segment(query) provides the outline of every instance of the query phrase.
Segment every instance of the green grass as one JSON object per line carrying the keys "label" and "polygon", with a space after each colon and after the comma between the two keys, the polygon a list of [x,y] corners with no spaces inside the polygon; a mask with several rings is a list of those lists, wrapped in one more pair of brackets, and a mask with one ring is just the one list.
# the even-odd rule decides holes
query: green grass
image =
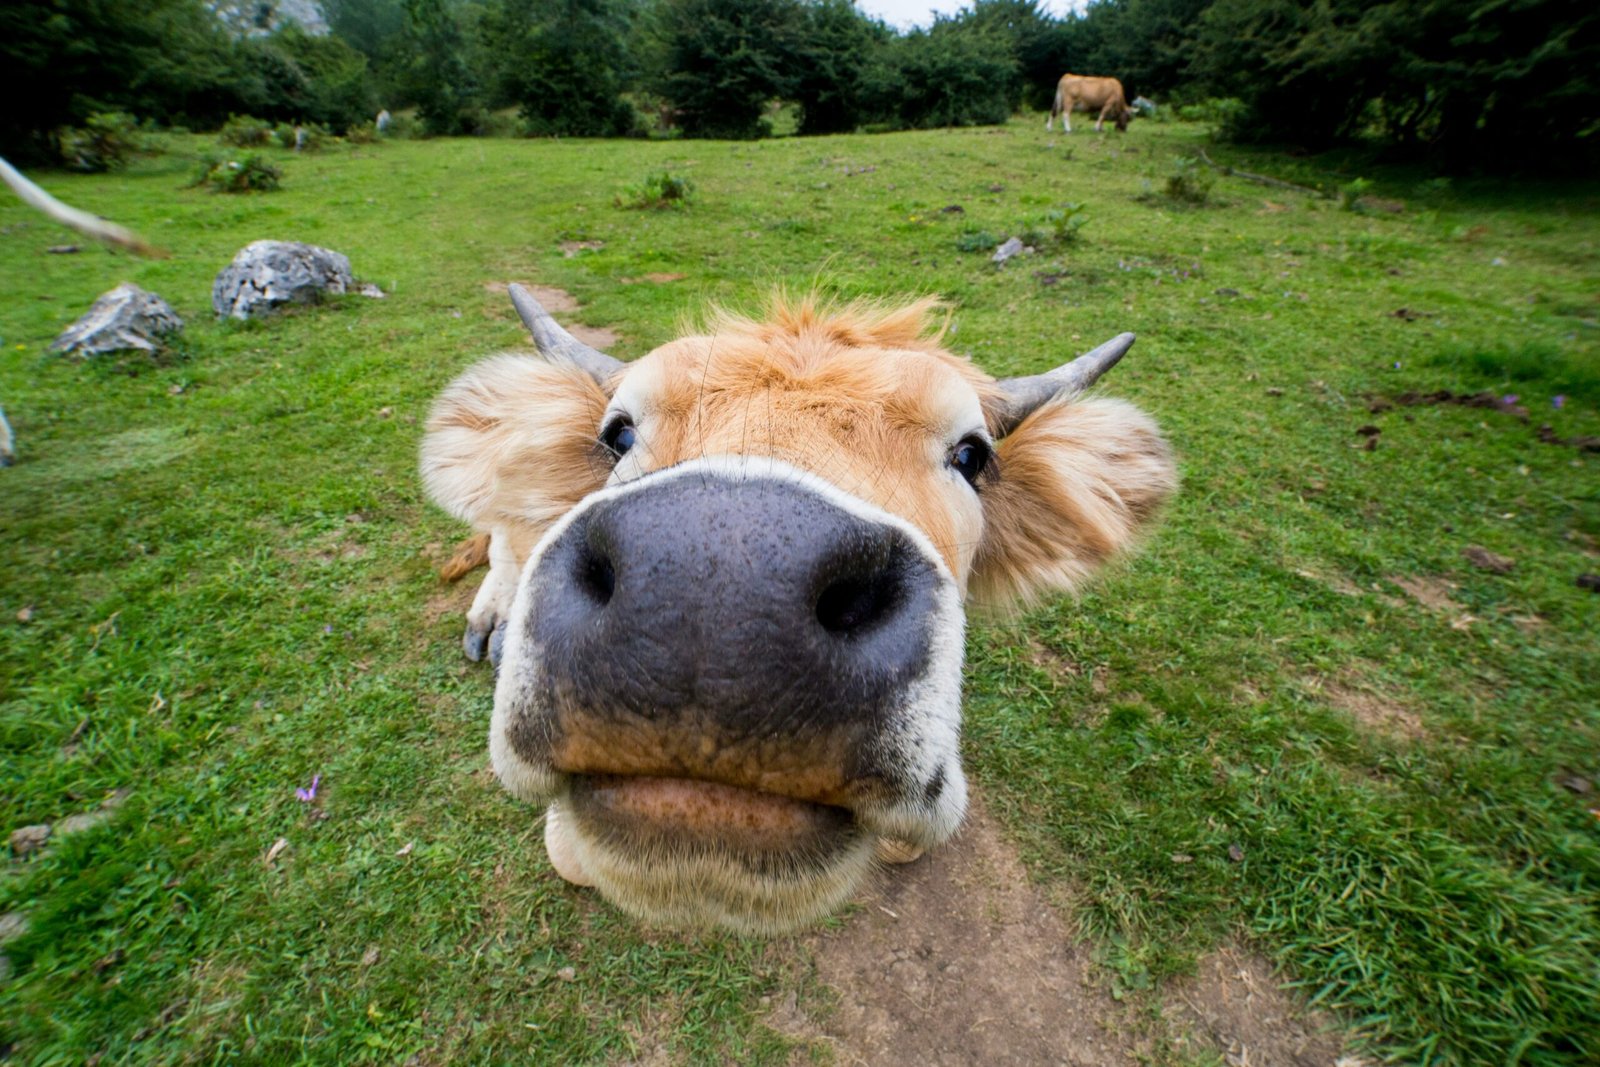
{"label": "green grass", "polygon": [[[971,631],[967,747],[976,782],[1041,879],[1071,882],[1116,982],[1160,986],[1220,941],[1248,937],[1387,1054],[1411,1063],[1582,1064],[1600,1057],[1600,800],[1562,789],[1565,774],[1600,778],[1600,599],[1572,582],[1599,567],[1600,489],[1595,457],[1537,440],[1544,421],[1561,437],[1600,433],[1600,185],[1491,185],[1364,171],[1405,212],[1367,214],[1221,177],[1202,207],[1163,203],[1164,178],[1203,142],[1200,127],[1135,123],[1128,137],[1046,136],[1033,117],[1005,128],[745,143],[481,141],[403,142],[284,159],[280,193],[224,197],[185,187],[200,140],[113,177],[43,176],[47,188],[172,250],[170,260],[43,253],[66,235],[13,201],[0,202],[0,397],[19,434],[21,465],[0,473],[0,830],[94,809],[114,788],[133,790],[110,823],[3,869],[0,911],[27,910],[33,929],[6,949],[16,974],[0,987],[0,1042],[21,1062],[248,1060],[370,1062],[623,1061],[657,1046],[688,1062],[784,1062],[791,1044],[760,1022],[795,950],[741,939],[651,937],[548,869],[535,812],[508,799],[484,770],[491,677],[458,654],[463,590],[441,591],[430,569],[462,531],[425,505],[414,472],[420,423],[434,394],[468,362],[522,340],[494,280],[535,280],[573,291],[588,322],[620,330],[622,357],[642,355],[709,299],[748,303],[772,284],[823,281],[842,296],[941,292],[958,306],[951,343],[997,373],[1036,372],[1125,328],[1142,339],[1108,386],[1156,414],[1182,453],[1185,490],[1148,550],[1081,598]],[[248,327],[211,321],[209,282],[243,244],[269,236],[339,248],[389,299],[346,299]],[[125,279],[162,293],[190,323],[175,359],[83,366],[48,355],[46,344],[98,294]],[[997,269],[962,236],[1022,234],[1067,202],[1084,203],[1081,238]],[[1447,405],[1368,413],[1366,397],[1438,389],[1516,391],[1532,419]],[[691,179],[697,200],[682,212],[620,211],[614,196],[659,171]],[[1208,149],[1217,161],[1332,187],[1352,178],[1327,164]],[[1395,581],[1453,581],[1446,610],[1423,608]],[[1517,560],[1505,577],[1472,569],[1459,554],[1473,543]],[[1363,725],[1348,694],[1365,691],[1402,726]],[[1371,453],[1353,431],[1369,421],[1384,431]],[[293,794],[321,773],[315,811]],[[290,844],[270,869],[261,857],[280,836]]]}

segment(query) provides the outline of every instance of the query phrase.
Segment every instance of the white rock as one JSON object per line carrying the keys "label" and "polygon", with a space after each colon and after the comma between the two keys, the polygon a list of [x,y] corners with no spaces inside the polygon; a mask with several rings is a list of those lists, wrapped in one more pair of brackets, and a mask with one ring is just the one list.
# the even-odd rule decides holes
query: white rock
{"label": "white rock", "polygon": [[251,243],[238,253],[231,264],[217,275],[213,286],[212,305],[219,318],[247,319],[260,317],[286,304],[315,302],[325,293],[359,292],[363,295],[382,295],[369,291],[376,288],[358,284],[353,277],[349,259],[341,253],[304,243],[264,240]]}
{"label": "white rock", "polygon": [[1011,237],[998,247],[991,258],[994,263],[1003,264],[1011,258],[1023,253],[1024,245],[1019,237]]}
{"label": "white rock", "polygon": [[182,329],[183,321],[162,298],[130,283],[124,283],[99,297],[89,311],[70,326],[51,344],[53,350],[88,357],[132,349],[154,354],[165,346],[164,336]]}

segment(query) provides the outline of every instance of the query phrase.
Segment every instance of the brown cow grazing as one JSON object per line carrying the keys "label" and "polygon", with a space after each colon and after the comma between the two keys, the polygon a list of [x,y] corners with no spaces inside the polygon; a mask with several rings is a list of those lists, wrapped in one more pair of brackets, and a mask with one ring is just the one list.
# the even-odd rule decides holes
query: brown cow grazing
{"label": "brown cow grazing", "polygon": [[892,308],[778,299],[761,320],[714,314],[707,327],[626,364],[577,342],[517,285],[510,292],[539,349],[538,358],[501,354],[470,368],[436,401],[421,449],[422,476],[430,497],[489,536],[490,572],[467,619],[466,654],[499,664],[488,746],[497,776],[514,796],[548,805],[544,838],[555,871],[652,923],[773,933],[811,922],[843,902],[877,861],[906,860],[947,839],[963,820],[967,791],[959,748],[965,601],[1002,607],[1074,587],[1138,538],[1177,484],[1172,455],[1154,422],[1125,401],[1077,398],[1132,345],[1128,333],[1047,374],[999,381],[941,346],[930,299]]}
{"label": "brown cow grazing", "polygon": [[1071,133],[1070,114],[1075,111],[1097,114],[1096,131],[1102,131],[1104,119],[1111,118],[1119,131],[1125,132],[1134,113],[1126,103],[1123,87],[1119,80],[1111,77],[1081,76],[1068,73],[1062,76],[1058,84],[1051,113],[1047,121],[1047,130],[1051,129],[1056,116],[1061,115],[1065,132]]}

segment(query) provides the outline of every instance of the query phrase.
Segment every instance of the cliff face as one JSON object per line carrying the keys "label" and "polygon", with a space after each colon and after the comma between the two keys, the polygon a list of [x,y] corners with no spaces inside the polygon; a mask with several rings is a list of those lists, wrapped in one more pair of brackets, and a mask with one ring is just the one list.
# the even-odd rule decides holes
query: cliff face
{"label": "cliff face", "polygon": [[307,35],[322,36],[331,32],[319,0],[221,0],[212,7],[218,18],[239,36],[265,36],[290,23],[297,24]]}

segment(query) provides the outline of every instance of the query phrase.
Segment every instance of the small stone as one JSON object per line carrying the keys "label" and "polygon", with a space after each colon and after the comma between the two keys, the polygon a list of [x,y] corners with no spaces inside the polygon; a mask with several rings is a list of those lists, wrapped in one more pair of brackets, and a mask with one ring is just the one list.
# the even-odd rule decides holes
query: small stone
{"label": "small stone", "polygon": [[94,812],[74,814],[64,818],[54,825],[52,833],[57,837],[65,837],[94,828],[105,822],[110,817],[110,813],[107,809]]}
{"label": "small stone", "polygon": [[1360,427],[1356,430],[1357,434],[1367,437],[1374,437],[1382,433],[1381,428],[1375,425],[1367,424]]}
{"label": "small stone", "polygon": [[387,419],[392,417],[394,408],[387,406],[378,409],[377,416],[381,419]]}
{"label": "small stone", "polygon": [[1284,390],[1279,387],[1268,387],[1265,391],[1265,395],[1272,397],[1280,397],[1284,394]]}
{"label": "small stone", "polygon": [[1592,783],[1585,777],[1575,774],[1569,774],[1558,780],[1561,786],[1576,795],[1588,795],[1592,790]]}
{"label": "small stone", "polygon": [[375,945],[368,948],[363,955],[361,962],[362,966],[369,967],[377,963],[381,955],[381,951],[379,947]]}
{"label": "small stone", "polygon": [[1575,583],[1579,588],[1586,589],[1593,592],[1600,592],[1600,574],[1585,573],[1577,576]]}
{"label": "small stone", "polygon": [[1228,846],[1228,855],[1230,860],[1236,863],[1244,861],[1245,853],[1242,847],[1235,843]]}
{"label": "small stone", "polygon": [[1193,856],[1188,854],[1180,853],[1174,853],[1169,857],[1172,863],[1181,865],[1193,862]]}
{"label": "small stone", "polygon": [[75,244],[52,245],[46,249],[47,253],[59,255],[70,254],[75,254],[81,251],[81,246]]}
{"label": "small stone", "polygon": [[1011,237],[1001,244],[990,258],[992,262],[1002,265],[1010,259],[1023,253],[1025,248],[1020,238]]}
{"label": "small stone", "polygon": [[559,969],[556,973],[556,977],[563,982],[571,982],[576,980],[576,969],[570,965]]}
{"label": "small stone", "polygon": [[5,944],[25,934],[29,927],[27,916],[22,911],[13,911],[0,915],[0,945]]}
{"label": "small stone", "polygon": [[1467,561],[1480,569],[1499,574],[1509,574],[1515,567],[1515,561],[1507,557],[1501,556],[1477,545],[1469,545],[1462,549],[1461,554]]}
{"label": "small stone", "polygon": [[14,855],[18,857],[26,856],[42,848],[51,836],[52,828],[49,824],[35,824],[21,827],[13,831],[9,838],[9,845]]}
{"label": "small stone", "polygon": [[22,608],[16,612],[16,620],[20,623],[25,624],[31,622],[34,616],[34,608],[30,605]]}
{"label": "small stone", "polygon": [[69,355],[89,357],[130,350],[154,354],[166,347],[165,336],[183,329],[183,321],[162,298],[130,283],[124,283],[100,296],[91,308],[52,342],[51,349]]}

